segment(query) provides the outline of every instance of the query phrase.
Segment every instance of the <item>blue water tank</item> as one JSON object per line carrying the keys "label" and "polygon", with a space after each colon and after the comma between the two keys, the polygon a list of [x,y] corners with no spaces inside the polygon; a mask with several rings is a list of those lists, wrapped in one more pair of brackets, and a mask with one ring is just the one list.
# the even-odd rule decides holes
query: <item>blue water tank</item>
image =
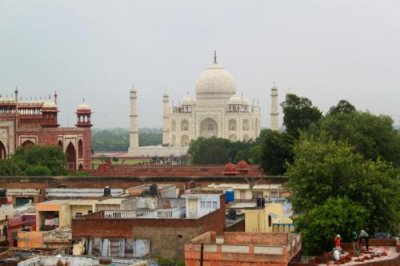
{"label": "blue water tank", "polygon": [[226,203],[233,202],[234,202],[234,191],[232,190],[229,190],[225,191],[225,199]]}

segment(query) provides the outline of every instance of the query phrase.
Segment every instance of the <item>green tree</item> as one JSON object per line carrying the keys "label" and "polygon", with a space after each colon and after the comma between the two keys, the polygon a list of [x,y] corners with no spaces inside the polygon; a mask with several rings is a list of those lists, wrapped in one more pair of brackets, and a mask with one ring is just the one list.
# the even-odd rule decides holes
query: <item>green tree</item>
{"label": "green tree", "polygon": [[317,107],[313,106],[311,100],[307,99],[309,98],[300,97],[294,94],[287,94],[285,101],[280,105],[282,106],[284,115],[283,122],[286,128],[286,132],[290,135],[297,139],[299,135],[299,131],[308,128],[311,124],[316,123],[322,118],[322,114]]}
{"label": "green tree", "polygon": [[399,170],[393,168],[391,164],[380,160],[376,161],[366,160],[359,154],[354,152],[353,146],[341,141],[336,142],[325,132],[321,132],[320,136],[308,136],[303,134],[294,147],[294,162],[288,165],[288,169],[286,173],[288,177],[288,187],[291,193],[291,201],[295,212],[299,214],[305,213],[324,202],[330,197],[347,197],[367,210],[368,221],[367,226],[368,230],[372,232],[379,230],[394,231],[399,221],[398,206],[400,206],[400,197],[397,187],[399,183]]}
{"label": "green tree", "polygon": [[45,166],[39,165],[31,165],[27,167],[25,171],[25,174],[29,176],[50,176],[51,174],[51,173],[50,169]]}
{"label": "green tree", "polygon": [[367,210],[361,206],[352,202],[351,200],[346,197],[339,197],[337,198],[329,198],[322,204],[313,208],[306,213],[299,215],[294,221],[297,231],[300,231],[302,236],[302,250],[305,254],[312,255],[319,255],[326,251],[332,250],[335,235],[339,233],[346,242],[351,240],[351,231],[365,228],[367,217]]}
{"label": "green tree", "polygon": [[208,139],[201,137],[196,140],[192,141],[189,148],[188,153],[191,157],[192,164],[223,164],[227,162],[231,159],[229,156],[229,150],[228,146],[229,144],[229,140],[218,138],[213,137]]}
{"label": "green tree", "polygon": [[356,108],[349,102],[345,100],[340,100],[336,106],[332,106],[328,112],[327,115],[332,115],[340,113],[352,113],[356,112]]}
{"label": "green tree", "polygon": [[18,149],[14,155],[13,154],[12,160],[20,167],[22,171],[26,172],[27,169],[31,166],[40,166],[45,167],[49,169],[51,175],[62,175],[66,174],[65,166],[66,164],[66,155],[56,146],[52,146],[34,145],[26,149]]}
{"label": "green tree", "polygon": [[365,159],[377,160],[378,158],[392,162],[394,166],[399,167],[400,165],[400,135],[393,125],[393,121],[390,117],[382,115],[379,116],[371,114],[368,112],[348,112],[344,113],[340,112],[339,113],[328,115],[320,122],[320,129],[325,131],[336,140],[346,141],[354,146],[355,150],[364,156]]}
{"label": "green tree", "polygon": [[268,130],[264,137],[264,141],[261,148],[261,166],[266,174],[277,175],[281,175],[285,173],[286,169],[286,162],[292,162],[293,157],[292,152],[293,139],[290,135],[284,132],[280,132],[276,131]]}
{"label": "green tree", "polygon": [[23,173],[18,165],[13,160],[9,159],[4,159],[6,160],[0,160],[0,176],[15,176],[22,175]]}

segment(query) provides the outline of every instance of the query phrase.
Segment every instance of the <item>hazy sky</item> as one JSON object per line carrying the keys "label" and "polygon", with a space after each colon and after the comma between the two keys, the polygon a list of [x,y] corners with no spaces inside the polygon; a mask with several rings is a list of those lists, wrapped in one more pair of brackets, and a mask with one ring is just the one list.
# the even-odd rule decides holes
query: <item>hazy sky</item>
{"label": "hazy sky", "polygon": [[188,91],[193,97],[196,78],[200,72],[212,63],[213,50],[217,50],[218,60],[235,78],[238,90],[250,99],[259,99],[262,109],[262,127],[269,126],[270,98],[270,88],[273,82],[277,81],[281,102],[288,88],[297,95],[308,97],[324,112],[341,99],[347,99],[359,109],[392,116],[396,124],[400,123],[400,27],[400,1],[378,0],[255,0],[197,1],[179,0],[108,1],[92,0],[74,1],[0,0],[0,94],[10,94],[18,86],[21,97],[44,97],[57,91],[60,112],[59,119],[63,126],[75,124],[75,110],[84,97],[92,108],[94,128],[129,127],[129,92],[132,82],[136,85],[138,92],[139,127],[162,127],[162,94],[167,90],[176,104]]}

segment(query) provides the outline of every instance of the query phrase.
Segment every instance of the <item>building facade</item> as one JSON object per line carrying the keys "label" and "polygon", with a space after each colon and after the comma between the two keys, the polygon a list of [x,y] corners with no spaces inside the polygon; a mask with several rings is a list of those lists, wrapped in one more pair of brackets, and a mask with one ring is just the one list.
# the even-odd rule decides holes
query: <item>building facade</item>
{"label": "building facade", "polygon": [[[191,98],[188,94],[182,98],[178,105],[174,105],[170,101],[169,95],[163,94],[163,111],[162,146],[158,147],[139,147],[138,138],[138,125],[137,120],[138,116],[136,103],[137,99],[137,91],[133,87],[130,93],[131,108],[130,117],[130,147],[128,153],[132,156],[178,156],[186,154],[190,141],[202,137],[208,138],[213,137],[224,138],[233,141],[246,141],[257,138],[260,133],[260,107],[257,101],[250,102],[248,98],[238,94],[234,78],[223,66],[217,63],[216,55],[214,55],[214,61],[212,65],[200,73],[195,84],[195,89],[196,97]],[[274,116],[278,117],[275,111]],[[277,100],[276,96],[273,100]]]}
{"label": "building facade", "polygon": [[57,93],[52,99],[40,100],[23,100],[19,98],[17,88],[14,95],[10,97],[0,96],[0,158],[4,159],[10,156],[20,147],[25,148],[35,144],[44,145],[58,145],[67,156],[68,163],[67,168],[72,171],[79,170],[87,170],[91,169],[91,112],[89,105],[85,103],[80,104],[76,112],[77,118],[76,127],[59,127],[57,116],[59,111],[57,107]]}

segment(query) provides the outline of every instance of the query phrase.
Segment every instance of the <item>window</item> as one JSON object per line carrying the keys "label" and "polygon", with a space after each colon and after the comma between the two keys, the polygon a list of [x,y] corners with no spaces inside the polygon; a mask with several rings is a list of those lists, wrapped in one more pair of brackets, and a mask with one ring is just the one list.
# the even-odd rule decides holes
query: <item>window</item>
{"label": "window", "polygon": [[217,201],[213,201],[212,203],[212,207],[213,209],[217,209],[218,207]]}
{"label": "window", "polygon": [[206,204],[206,208],[210,209],[211,207],[211,201],[207,201]]}
{"label": "window", "polygon": [[205,202],[204,201],[200,201],[200,208],[205,208]]}

